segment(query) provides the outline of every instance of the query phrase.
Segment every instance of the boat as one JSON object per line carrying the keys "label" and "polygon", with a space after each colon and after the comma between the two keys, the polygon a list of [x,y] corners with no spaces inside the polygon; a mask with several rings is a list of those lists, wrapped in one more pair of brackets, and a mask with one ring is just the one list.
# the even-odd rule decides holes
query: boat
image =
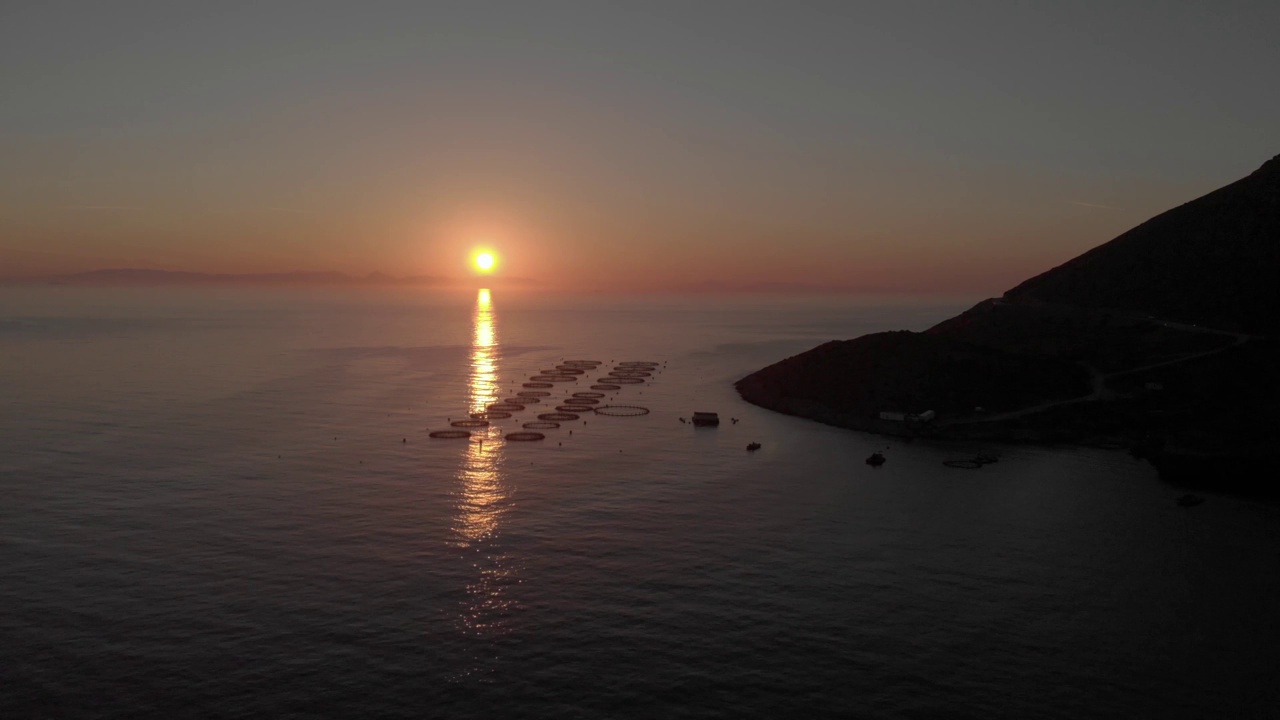
{"label": "boat", "polygon": [[866,464],[876,467],[883,465],[886,461],[885,456],[880,452],[875,452],[865,460]]}
{"label": "boat", "polygon": [[692,423],[696,426],[718,426],[720,421],[717,413],[713,412],[694,412],[692,418]]}
{"label": "boat", "polygon": [[747,451],[753,452],[760,449],[763,446],[758,442],[750,442],[746,447]]}

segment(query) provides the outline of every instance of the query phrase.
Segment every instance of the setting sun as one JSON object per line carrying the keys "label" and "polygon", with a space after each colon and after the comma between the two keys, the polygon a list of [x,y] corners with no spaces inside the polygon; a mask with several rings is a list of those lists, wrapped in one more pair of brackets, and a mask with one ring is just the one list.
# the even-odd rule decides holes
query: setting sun
{"label": "setting sun", "polygon": [[473,261],[476,268],[481,272],[489,272],[493,270],[496,264],[496,258],[492,253],[487,251],[478,253],[474,256]]}

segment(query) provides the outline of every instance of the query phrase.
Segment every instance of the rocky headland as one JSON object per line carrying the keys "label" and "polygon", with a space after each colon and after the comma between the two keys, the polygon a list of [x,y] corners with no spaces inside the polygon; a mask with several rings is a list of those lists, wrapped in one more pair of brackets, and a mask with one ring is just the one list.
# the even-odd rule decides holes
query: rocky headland
{"label": "rocky headland", "polygon": [[898,436],[1033,442],[1067,442],[1129,449],[1151,461],[1168,481],[1190,486],[1280,497],[1280,485],[1269,479],[1280,456],[1280,285],[1280,155],[1245,178],[1157,216],[1110,241],[923,332],[888,332],[824,344],[753,373],[736,383],[741,396],[756,405],[838,426]]}

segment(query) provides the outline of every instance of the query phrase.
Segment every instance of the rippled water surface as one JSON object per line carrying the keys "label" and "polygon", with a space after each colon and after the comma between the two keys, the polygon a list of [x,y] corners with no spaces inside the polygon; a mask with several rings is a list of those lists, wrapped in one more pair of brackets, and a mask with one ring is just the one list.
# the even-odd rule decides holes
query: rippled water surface
{"label": "rippled water surface", "polygon": [[[1120,453],[1081,449],[908,444],[777,415],[741,402],[730,383],[752,370],[827,340],[887,329],[923,329],[960,307],[853,299],[551,297],[510,293],[433,294],[41,289],[0,290],[0,717],[11,717],[1271,717],[1280,703],[1280,511],[1227,496],[1184,510],[1148,468]],[[503,438],[624,361],[660,362],[647,382],[608,392],[602,402],[647,407],[642,417],[582,416],[534,443]],[[550,389],[553,395],[460,441],[427,436],[522,390],[525,379],[566,359],[600,359],[601,369]],[[946,468],[942,460],[994,451],[1001,461],[974,472]],[[694,410],[717,410],[726,421],[716,430],[681,424]],[[862,460],[877,449],[890,461],[875,471]]]}

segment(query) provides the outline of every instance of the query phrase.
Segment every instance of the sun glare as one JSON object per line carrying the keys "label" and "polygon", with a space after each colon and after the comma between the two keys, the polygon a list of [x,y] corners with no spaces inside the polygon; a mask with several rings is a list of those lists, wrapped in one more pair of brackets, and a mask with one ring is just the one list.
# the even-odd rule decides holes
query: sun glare
{"label": "sun glare", "polygon": [[493,253],[485,251],[476,254],[473,258],[473,262],[477,270],[483,273],[491,272],[496,265],[496,259]]}

